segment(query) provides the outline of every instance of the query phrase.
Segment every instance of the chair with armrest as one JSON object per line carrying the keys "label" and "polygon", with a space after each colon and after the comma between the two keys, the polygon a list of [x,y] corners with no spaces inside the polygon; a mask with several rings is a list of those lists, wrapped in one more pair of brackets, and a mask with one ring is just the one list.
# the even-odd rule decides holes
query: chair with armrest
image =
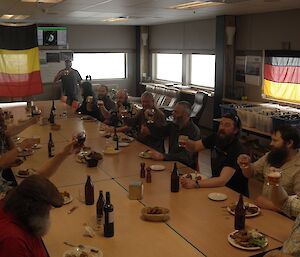
{"label": "chair with armrest", "polygon": [[191,108],[192,112],[191,113],[191,118],[195,124],[198,124],[203,112],[208,98],[208,94],[206,92],[202,91],[198,91],[195,95],[195,97],[194,102]]}

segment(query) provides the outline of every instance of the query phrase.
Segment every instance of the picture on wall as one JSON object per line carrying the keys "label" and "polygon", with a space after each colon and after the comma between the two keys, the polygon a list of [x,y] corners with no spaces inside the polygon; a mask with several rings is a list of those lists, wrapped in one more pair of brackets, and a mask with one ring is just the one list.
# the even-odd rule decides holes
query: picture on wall
{"label": "picture on wall", "polygon": [[246,63],[246,56],[236,56],[235,61],[235,80],[241,82],[245,82]]}
{"label": "picture on wall", "polygon": [[260,56],[246,56],[246,66],[245,79],[245,83],[251,85],[255,85],[260,86],[261,84],[261,79],[262,61],[262,57]]}

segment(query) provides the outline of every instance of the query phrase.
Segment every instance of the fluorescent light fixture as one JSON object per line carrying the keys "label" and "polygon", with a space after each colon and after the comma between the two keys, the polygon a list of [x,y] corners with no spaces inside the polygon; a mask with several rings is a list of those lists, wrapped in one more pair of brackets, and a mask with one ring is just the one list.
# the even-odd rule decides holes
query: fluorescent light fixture
{"label": "fluorescent light fixture", "polygon": [[14,15],[9,14],[5,14],[0,17],[2,19],[11,19]]}
{"label": "fluorescent light fixture", "polygon": [[12,19],[19,20],[26,19],[30,16],[28,15],[17,15],[9,14],[5,14],[1,16],[0,19],[9,19],[14,20]]}
{"label": "fluorescent light fixture", "polygon": [[64,0],[20,0],[23,2],[38,3],[47,3],[49,4],[62,2]]}
{"label": "fluorescent light fixture", "polygon": [[217,2],[203,1],[191,1],[193,2],[188,2],[184,3],[169,7],[169,8],[174,9],[182,10],[191,9],[196,9],[201,8],[214,6],[219,5],[224,3]]}
{"label": "fluorescent light fixture", "polygon": [[103,20],[103,21],[108,22],[113,22],[128,21],[129,19],[129,17],[114,17],[116,18],[111,18]]}

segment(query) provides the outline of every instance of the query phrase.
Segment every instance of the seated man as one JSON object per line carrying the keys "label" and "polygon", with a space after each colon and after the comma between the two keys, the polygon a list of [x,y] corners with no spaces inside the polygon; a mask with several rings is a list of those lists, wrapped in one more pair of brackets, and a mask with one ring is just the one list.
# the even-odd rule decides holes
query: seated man
{"label": "seated man", "polygon": [[[266,154],[254,163],[250,163],[250,156],[246,155],[242,155],[238,157],[238,163],[244,175],[249,178],[255,176],[262,176],[264,179],[269,171],[270,167],[280,168],[282,175],[282,185],[289,195],[296,194],[300,197],[300,153],[298,149],[300,142],[299,129],[289,126],[283,126],[274,130],[272,134],[272,140],[270,144],[272,148],[271,151]],[[257,204],[261,207],[268,209],[274,210],[278,209],[264,196],[267,194],[266,185],[264,185],[262,196],[257,199]]]}
{"label": "seated man", "polygon": [[[125,124],[127,125],[118,128],[117,131],[124,132],[131,131],[137,139],[139,141],[146,145],[150,146],[158,151],[163,151],[164,147],[164,140],[163,136],[159,131],[165,124],[165,116],[160,110],[155,107],[153,95],[149,92],[145,91],[141,97],[141,103],[143,108],[137,112],[137,114],[132,117],[125,118]],[[149,127],[151,126],[153,133],[151,133]]]}
{"label": "seated man", "polygon": [[270,252],[265,255],[265,257],[300,257],[300,239],[299,241],[300,235],[300,199],[295,195],[290,197],[280,184],[275,186],[269,186],[269,190],[270,194],[269,193],[270,200],[277,208],[290,217],[297,217],[291,233],[288,239],[285,241],[281,250],[275,250]]}
{"label": "seated man", "polygon": [[237,157],[242,153],[244,153],[244,149],[239,141],[239,134],[241,126],[241,123],[238,116],[228,113],[223,116],[219,125],[217,134],[213,134],[199,141],[194,141],[188,140],[186,143],[186,149],[193,152],[198,152],[207,149],[211,149],[211,162],[212,178],[201,180],[196,182],[187,178],[183,178],[181,181],[183,187],[188,188],[215,187],[227,186],[236,191],[248,197],[248,181],[246,177],[244,177],[237,163]]}
{"label": "seated man", "polygon": [[[191,111],[191,107],[190,103],[183,101],[176,103],[174,108],[173,115],[173,122],[168,122],[167,126],[164,127],[162,132],[165,138],[167,136],[169,140],[169,151],[165,154],[153,151],[149,152],[152,159],[159,160],[178,161],[196,170],[198,158],[198,154],[194,152],[192,153],[188,151],[183,147],[179,144],[178,140],[180,136],[185,136],[190,139],[195,141],[200,139],[200,130],[193,122],[190,118]],[[150,126],[151,134],[155,134],[155,131],[152,131]]]}
{"label": "seated man", "polygon": [[107,86],[103,85],[99,85],[96,89],[96,93],[98,98],[97,104],[100,109],[99,114],[100,112],[100,121],[102,121],[102,123],[105,119],[102,113],[101,108],[102,106],[103,110],[103,113],[109,112],[111,110],[115,108],[115,104],[112,100],[108,94],[108,90]]}
{"label": "seated man", "polygon": [[132,115],[134,111],[133,110],[133,105],[129,102],[128,101],[128,96],[127,92],[123,89],[121,89],[117,91],[116,96],[116,103],[113,109],[107,110],[105,106],[104,105],[100,103],[99,108],[100,106],[100,111],[105,119],[104,123],[108,124],[109,125],[115,125],[112,123],[114,123],[112,119],[112,113],[115,112],[117,113],[119,122],[118,126],[122,126],[123,122],[122,118],[123,114],[128,113]]}
{"label": "seated man", "polygon": [[20,185],[7,194],[4,200],[0,200],[0,256],[23,257],[27,256],[36,257],[47,257],[48,255],[41,237],[47,233],[50,223],[49,213],[52,207],[61,207],[63,204],[63,200],[57,188],[46,178],[38,175],[33,175],[23,180]]}

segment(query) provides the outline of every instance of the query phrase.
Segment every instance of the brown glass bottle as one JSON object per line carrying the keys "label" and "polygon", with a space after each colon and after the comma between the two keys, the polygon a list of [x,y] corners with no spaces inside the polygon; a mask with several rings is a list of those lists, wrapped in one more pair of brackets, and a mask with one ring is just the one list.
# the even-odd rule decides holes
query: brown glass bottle
{"label": "brown glass bottle", "polygon": [[104,199],[103,195],[103,191],[101,189],[99,192],[99,195],[96,206],[96,210],[97,224],[102,224],[103,214]]}
{"label": "brown glass bottle", "polygon": [[171,177],[171,192],[179,192],[179,176],[177,168],[177,164],[175,163],[174,163],[173,172],[172,170]]}
{"label": "brown glass bottle", "polygon": [[140,178],[145,178],[145,163],[143,162],[139,165],[141,166],[140,171]]}
{"label": "brown glass bottle", "polygon": [[152,182],[151,173],[151,168],[149,167],[147,168],[146,179],[146,183],[151,183]]}
{"label": "brown glass bottle", "polygon": [[52,109],[50,113],[49,120],[50,124],[53,124],[51,125],[55,124],[55,119],[54,112]]}
{"label": "brown glass bottle", "polygon": [[52,134],[50,131],[49,135],[48,146],[48,157],[50,158],[54,156],[54,143],[52,139]]}
{"label": "brown glass bottle", "polygon": [[87,180],[85,186],[85,201],[86,205],[93,205],[94,203],[94,187],[92,183],[91,178],[90,176],[87,176]]}
{"label": "brown glass bottle", "polygon": [[235,211],[235,215],[234,228],[237,230],[243,230],[245,227],[245,216],[246,212],[243,199],[243,195],[241,193],[239,199],[239,200],[236,206]]}

